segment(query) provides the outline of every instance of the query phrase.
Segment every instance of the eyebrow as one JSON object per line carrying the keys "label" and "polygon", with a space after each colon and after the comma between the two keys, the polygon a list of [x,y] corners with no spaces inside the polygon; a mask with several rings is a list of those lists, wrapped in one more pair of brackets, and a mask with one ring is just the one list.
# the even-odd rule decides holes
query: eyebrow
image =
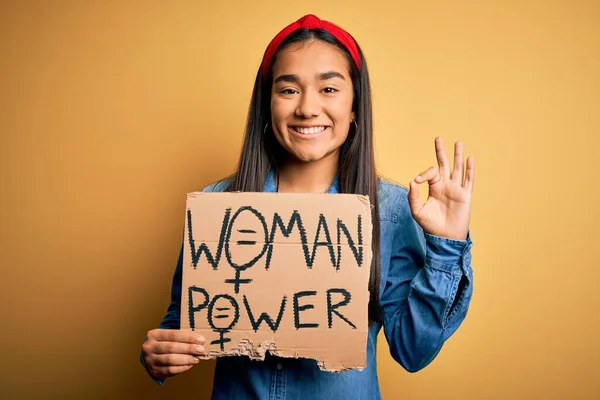
{"label": "eyebrow", "polygon": [[[316,77],[319,80],[327,80],[335,78],[339,78],[345,81],[345,77],[341,73],[334,71],[329,71],[323,73],[317,74]],[[285,75],[280,75],[274,80],[274,84],[279,82],[298,83],[301,81],[298,75],[290,74]]]}

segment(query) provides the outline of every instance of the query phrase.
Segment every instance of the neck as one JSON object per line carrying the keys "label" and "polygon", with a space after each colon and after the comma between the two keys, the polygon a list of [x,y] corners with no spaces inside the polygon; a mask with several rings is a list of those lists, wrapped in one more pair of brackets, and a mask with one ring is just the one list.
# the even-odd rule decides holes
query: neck
{"label": "neck", "polygon": [[303,162],[295,160],[286,162],[278,171],[278,192],[297,193],[326,193],[333,181],[337,172],[339,155],[337,152],[315,162]]}

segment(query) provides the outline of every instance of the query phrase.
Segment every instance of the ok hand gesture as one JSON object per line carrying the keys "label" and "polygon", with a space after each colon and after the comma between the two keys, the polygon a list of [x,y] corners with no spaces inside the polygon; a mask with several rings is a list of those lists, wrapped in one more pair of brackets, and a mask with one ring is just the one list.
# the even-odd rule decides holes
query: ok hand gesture
{"label": "ok hand gesture", "polygon": [[[435,150],[438,163],[438,167],[431,167],[422,173],[410,182],[408,199],[413,217],[425,232],[434,235],[459,240],[465,240],[469,231],[470,212],[475,170],[475,162],[473,157],[468,157],[466,161],[466,172],[463,166],[463,147],[461,142],[456,143],[454,149],[454,165],[452,171],[445,153],[442,139],[438,137],[435,141]],[[420,200],[418,186],[425,182],[429,184],[429,194],[425,204]]]}

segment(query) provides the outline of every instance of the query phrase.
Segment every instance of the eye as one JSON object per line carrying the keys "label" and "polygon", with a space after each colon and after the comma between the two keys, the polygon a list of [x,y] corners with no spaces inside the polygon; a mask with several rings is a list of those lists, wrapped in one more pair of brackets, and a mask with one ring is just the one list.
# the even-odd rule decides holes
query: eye
{"label": "eye", "polygon": [[281,94],[290,95],[298,93],[298,91],[294,89],[290,88],[287,88],[280,91]]}
{"label": "eye", "polygon": [[323,89],[323,92],[329,94],[337,92],[338,90],[334,88],[330,87],[327,87]]}

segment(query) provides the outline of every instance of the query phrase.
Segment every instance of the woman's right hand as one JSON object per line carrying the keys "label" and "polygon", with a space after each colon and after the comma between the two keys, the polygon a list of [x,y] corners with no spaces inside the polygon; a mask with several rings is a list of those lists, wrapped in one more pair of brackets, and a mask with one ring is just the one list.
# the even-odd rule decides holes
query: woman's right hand
{"label": "woman's right hand", "polygon": [[200,361],[197,355],[204,354],[204,338],[196,333],[185,330],[155,329],[148,332],[147,339],[142,346],[143,357],[150,374],[156,379],[162,379],[179,374],[188,370]]}

